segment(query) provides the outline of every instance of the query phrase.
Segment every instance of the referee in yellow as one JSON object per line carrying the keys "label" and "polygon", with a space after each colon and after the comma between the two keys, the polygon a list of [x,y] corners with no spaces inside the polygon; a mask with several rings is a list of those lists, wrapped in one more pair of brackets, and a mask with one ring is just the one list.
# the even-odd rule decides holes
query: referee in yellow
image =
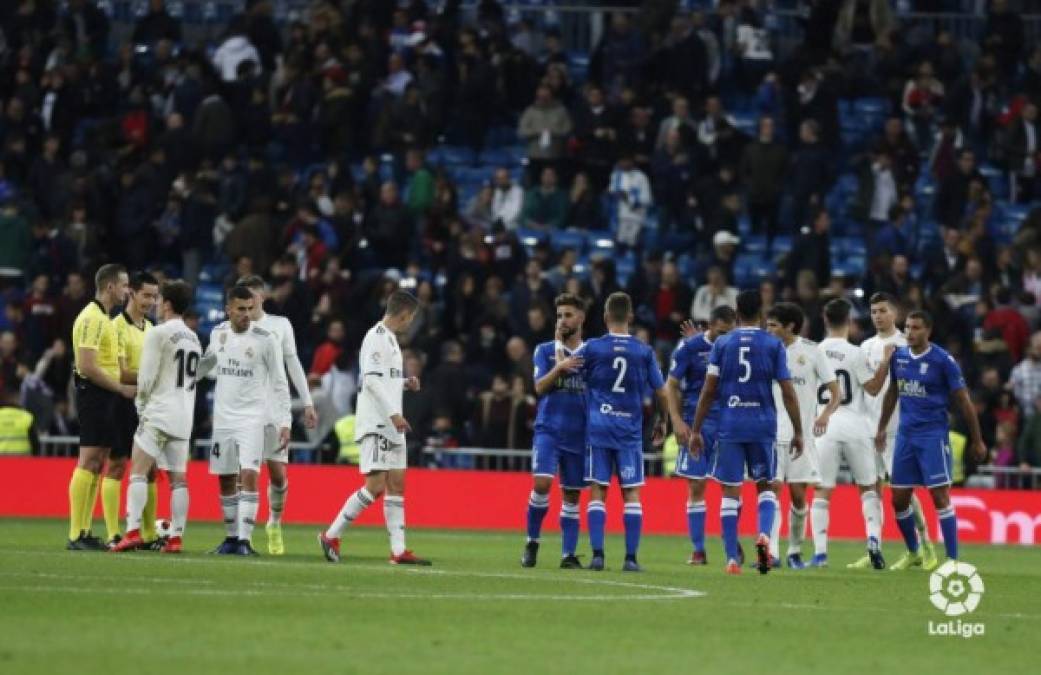
{"label": "referee in yellow", "polygon": [[[121,384],[136,386],[140,360],[146,331],[154,325],[149,317],[153,312],[159,296],[158,279],[146,272],[135,272],[129,278],[129,293],[124,310],[112,320],[117,338],[117,352]],[[122,481],[131,452],[138,419],[135,402],[118,396],[114,404],[112,446],[106,471],[101,483],[101,498],[109,548],[118,543],[122,537],[119,531]],[[155,526],[157,494],[154,469],[149,475],[148,498],[143,514],[141,534],[144,541],[151,544],[156,540]]]}
{"label": "referee in yellow", "polygon": [[104,544],[91,534],[92,517],[100,482],[100,474],[112,446],[114,405],[119,396],[130,399],[136,395],[136,387],[120,383],[117,336],[110,315],[113,309],[125,302],[129,280],[125,267],[117,264],[106,264],[98,270],[95,277],[96,296],[81,312],[74,322],[72,336],[77,413],[80,424],[80,445],[78,461],[69,485],[70,519],[68,550],[106,550]]}

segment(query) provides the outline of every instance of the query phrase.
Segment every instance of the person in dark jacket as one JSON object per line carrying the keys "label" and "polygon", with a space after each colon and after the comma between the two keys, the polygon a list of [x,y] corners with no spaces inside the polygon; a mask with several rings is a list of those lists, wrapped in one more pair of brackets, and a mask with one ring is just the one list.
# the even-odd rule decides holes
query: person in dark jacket
{"label": "person in dark jacket", "polygon": [[957,169],[953,172],[940,184],[935,201],[935,218],[942,226],[958,228],[964,219],[969,192],[969,185],[975,179],[983,180],[976,166],[976,160],[974,152],[968,149],[963,149],[958,156]]}
{"label": "person in dark jacket", "polygon": [[806,120],[799,126],[799,136],[801,144],[792,157],[789,170],[789,186],[793,209],[792,218],[794,223],[800,225],[806,221],[811,208],[821,204],[833,181],[834,165],[831,152],[820,143],[819,126],[814,120]]}
{"label": "person in dark jacket", "polygon": [[601,191],[606,187],[615,159],[621,122],[615,110],[607,104],[603,88],[594,84],[588,87],[585,105],[581,106],[575,116],[575,135],[580,147],[581,160],[595,190]]}
{"label": "person in dark jacket", "polygon": [[787,259],[785,279],[786,286],[794,289],[801,270],[812,271],[819,287],[827,287],[831,275],[830,232],[831,219],[826,209],[820,208],[814,214],[808,227],[804,227],[795,241]]}
{"label": "person in dark jacket", "polygon": [[780,203],[788,161],[787,150],[774,139],[774,121],[771,117],[765,116],[760,119],[757,139],[745,146],[741,159],[740,173],[747,187],[748,208],[753,230],[766,235],[768,250],[779,227],[778,219]]}
{"label": "person in dark jacket", "polygon": [[149,45],[162,40],[169,40],[176,43],[181,42],[181,24],[167,12],[165,0],[149,0],[148,12],[137,21],[133,32],[132,39],[135,44],[142,44]]}

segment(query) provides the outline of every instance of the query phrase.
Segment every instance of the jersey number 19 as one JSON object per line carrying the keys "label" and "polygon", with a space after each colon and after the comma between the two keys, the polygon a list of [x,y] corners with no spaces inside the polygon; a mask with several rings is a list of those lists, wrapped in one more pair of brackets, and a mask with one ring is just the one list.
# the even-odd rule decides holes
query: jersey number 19
{"label": "jersey number 19", "polygon": [[178,361],[177,370],[177,388],[184,388],[187,379],[187,389],[190,391],[194,388],[196,376],[200,359],[198,352],[187,352],[183,349],[175,352],[174,357]]}

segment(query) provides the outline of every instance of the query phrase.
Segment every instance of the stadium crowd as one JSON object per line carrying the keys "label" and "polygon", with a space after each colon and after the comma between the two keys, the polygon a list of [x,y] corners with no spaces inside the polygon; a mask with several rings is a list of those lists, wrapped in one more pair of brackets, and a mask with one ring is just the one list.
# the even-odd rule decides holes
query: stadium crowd
{"label": "stadium crowd", "polygon": [[[393,289],[407,287],[419,297],[420,313],[406,338],[406,372],[423,377],[423,390],[405,394],[416,453],[423,443],[526,449],[534,415],[531,354],[536,343],[554,338],[553,296],[567,290],[590,300],[586,336],[602,333],[602,302],[614,290],[625,289],[636,299],[638,332],[667,362],[683,321],[735,300],[737,288],[759,285],[767,302],[788,297],[804,307],[809,338],[822,338],[821,307],[830,297],[848,297],[859,310],[858,340],[872,334],[865,300],[880,290],[937,316],[937,339],[957,357],[970,382],[994,465],[1041,467],[1041,211],[1029,208],[1041,191],[1041,46],[1029,43],[1017,11],[1033,4],[991,0],[977,41],[901,19],[900,10],[962,10],[961,2],[861,0],[799,2],[801,27],[782,29],[769,1],[719,0],[711,10],[677,10],[675,2],[646,2],[637,11],[605,17],[603,33],[590,55],[569,52],[553,23],[482,0],[470,22],[457,2],[314,1],[300,20],[276,23],[269,0],[249,0],[210,48],[187,41],[162,0],[151,0],[126,41],[113,41],[109,18],[90,0],[15,0],[0,7],[0,387],[4,403],[31,409],[41,432],[76,433],[75,411],[69,399],[71,321],[92,296],[92,270],[110,260],[219,290],[242,274],[262,273],[271,285],[271,311],[291,319],[314,390],[326,392],[331,420],[350,412],[358,344]],[[216,317],[202,302],[195,321],[205,341]]]}

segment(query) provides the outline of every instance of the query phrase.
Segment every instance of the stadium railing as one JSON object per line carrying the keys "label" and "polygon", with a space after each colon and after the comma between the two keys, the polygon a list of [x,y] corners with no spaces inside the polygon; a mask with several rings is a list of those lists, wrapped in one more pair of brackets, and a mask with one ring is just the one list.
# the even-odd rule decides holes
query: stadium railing
{"label": "stadium railing", "polygon": [[[47,457],[74,457],[78,454],[79,437],[70,435],[40,435],[39,440],[40,456]],[[300,442],[293,441],[288,444],[295,460],[304,463],[314,463],[317,459],[317,452],[321,444]],[[197,439],[193,446],[194,451],[193,458],[202,456],[199,451],[207,450],[213,442],[209,439]]]}

